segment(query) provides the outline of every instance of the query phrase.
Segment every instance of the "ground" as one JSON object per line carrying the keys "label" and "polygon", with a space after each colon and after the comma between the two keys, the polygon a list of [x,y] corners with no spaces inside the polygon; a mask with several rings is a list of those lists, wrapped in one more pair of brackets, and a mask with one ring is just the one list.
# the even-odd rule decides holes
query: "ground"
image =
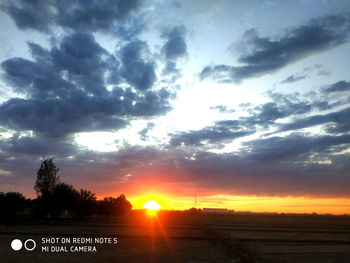
{"label": "ground", "polygon": [[[350,262],[350,217],[345,216],[287,215],[192,215],[177,212],[163,213],[154,218],[142,212],[135,211],[128,215],[108,218],[98,217],[81,220],[59,220],[41,224],[29,223],[23,224],[1,225],[0,230],[0,262],[7,262],[140,262],[144,263],[157,262],[275,262]],[[117,244],[95,244],[97,252],[42,252],[42,237],[59,238],[93,237],[117,238]],[[23,248],[19,251],[13,251],[10,244],[13,239],[27,240],[32,238],[38,246],[32,251],[27,251]],[[51,247],[60,247],[64,245],[60,243],[47,245]],[[69,249],[71,245],[64,244]]]}

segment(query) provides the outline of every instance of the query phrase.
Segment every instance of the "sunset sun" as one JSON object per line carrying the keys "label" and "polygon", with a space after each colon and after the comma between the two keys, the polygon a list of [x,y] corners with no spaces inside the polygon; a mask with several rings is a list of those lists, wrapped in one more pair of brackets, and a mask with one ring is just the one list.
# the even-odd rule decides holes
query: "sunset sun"
{"label": "sunset sun", "polygon": [[146,209],[147,209],[147,211],[153,214],[155,213],[162,208],[156,201],[152,200],[150,201],[148,201],[144,203],[143,208]]}

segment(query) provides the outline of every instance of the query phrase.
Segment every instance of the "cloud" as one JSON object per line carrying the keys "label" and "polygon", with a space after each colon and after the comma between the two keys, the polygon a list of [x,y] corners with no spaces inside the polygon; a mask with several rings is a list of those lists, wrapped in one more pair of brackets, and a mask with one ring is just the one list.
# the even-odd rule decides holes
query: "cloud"
{"label": "cloud", "polygon": [[176,66],[176,60],[180,58],[188,55],[187,50],[187,45],[185,39],[187,31],[185,26],[176,26],[169,28],[163,29],[161,36],[165,41],[161,49],[161,53],[165,60],[165,64],[161,74],[165,77],[165,81],[172,83],[176,82],[177,79],[181,77],[181,72]]}
{"label": "cloud", "polygon": [[170,142],[171,146],[182,146],[180,145],[189,146],[200,146],[211,145],[215,147],[219,146],[220,143],[229,141],[252,134],[255,131],[246,129],[241,126],[241,122],[237,121],[217,121],[214,126],[209,126],[197,131],[181,132],[172,135]]}
{"label": "cloud", "polygon": [[332,136],[305,136],[301,134],[293,134],[283,137],[273,137],[265,139],[261,139],[244,143],[244,145],[248,147],[250,155],[255,159],[264,161],[271,160],[276,160],[283,159],[288,157],[312,153],[310,152],[321,153],[331,148],[329,147],[345,144],[350,144],[350,135]]}
{"label": "cloud", "polygon": [[315,115],[297,120],[293,122],[281,125],[279,131],[285,131],[296,130],[304,128],[312,127],[317,125],[326,124],[330,124],[327,128],[327,132],[337,133],[341,133],[350,131],[350,122],[349,120],[350,108],[346,108],[339,111],[326,114],[322,115]]}
{"label": "cloud", "polygon": [[176,80],[181,74],[180,75],[180,70],[176,68],[176,63],[172,61],[167,61],[164,68],[162,72],[163,75],[172,75],[174,76],[174,80]]}
{"label": "cloud", "polygon": [[[291,131],[323,124],[327,124],[326,130],[330,133],[342,133],[350,131],[350,123],[347,117],[350,113],[348,108],[335,112],[322,115],[321,114],[307,117],[304,117],[316,110],[330,110],[345,103],[341,101],[324,100],[318,97],[317,92],[311,96],[306,96],[298,93],[288,94],[284,94],[273,92],[268,92],[271,101],[256,106],[250,105],[242,105],[241,109],[250,114],[247,116],[242,116],[235,119],[218,121],[212,126],[205,127],[200,130],[196,130],[171,134],[170,144],[173,146],[188,146],[220,148],[223,144],[233,142],[235,139],[250,135],[258,131],[266,131],[271,128],[278,128],[275,132],[264,135],[269,135],[285,131]],[[277,121],[282,119],[295,118],[293,122],[281,124]],[[216,106],[211,109],[218,109],[223,112],[228,112],[227,108],[220,106]]]}
{"label": "cloud", "polygon": [[[118,106],[113,107],[112,103],[113,99],[109,100],[95,99],[82,94],[74,94],[72,98],[63,101],[59,99],[11,99],[0,105],[0,123],[4,126],[16,130],[30,130],[51,137],[61,137],[73,133],[87,131],[110,130],[119,129],[125,127],[127,123],[116,110]],[[104,102],[109,104],[103,105]],[[103,108],[98,107],[103,106]]]}
{"label": "cloud", "polygon": [[305,99],[297,93],[293,94],[283,94],[279,93],[269,92],[269,96],[272,101],[253,107],[245,108],[245,111],[251,112],[250,116],[240,118],[242,125],[249,126],[259,126],[264,128],[268,128],[272,125],[275,125],[275,120],[286,118],[292,116],[301,115],[309,113],[315,107],[315,103]]}
{"label": "cloud", "polygon": [[[114,67],[118,67],[118,63],[116,62],[114,57],[101,47],[95,40],[92,34],[82,33],[75,33],[66,37],[65,37],[61,43],[59,48],[53,48],[50,53],[52,58],[52,63],[61,71],[68,71],[70,74],[71,81],[84,88],[86,91],[96,95],[100,93],[105,93],[104,80],[103,78],[105,73],[115,74]],[[113,79],[117,79],[115,75]]]}
{"label": "cloud", "polygon": [[[246,112],[250,112],[248,116],[240,117],[236,119],[219,121],[215,122],[215,125],[206,127],[200,130],[195,131],[181,132],[171,135],[170,145],[174,146],[178,146],[182,145],[187,146],[194,146],[221,147],[222,142],[223,143],[231,142],[238,138],[253,134],[259,129],[268,129],[278,125],[275,120],[308,114],[314,109],[329,109],[335,106],[326,102],[317,100],[313,101],[309,101],[303,96],[297,93],[293,94],[283,94],[270,92],[268,96],[273,100],[256,106],[249,105],[249,107],[242,106]],[[232,110],[228,111],[226,107],[220,106],[213,107],[211,108],[220,110],[222,112],[232,112]],[[280,127],[279,131],[283,131],[288,124],[278,126]]]}
{"label": "cloud", "polygon": [[0,105],[0,124],[15,130],[30,130],[51,137],[59,137],[78,132],[116,130],[124,127],[129,123],[124,118],[130,116],[141,116],[145,117],[163,114],[171,109],[170,105],[168,104],[169,94],[166,90],[148,92],[144,95],[140,96],[129,90],[118,89],[107,97],[91,97],[83,93],[71,92],[71,97],[64,100],[52,98],[44,99],[11,99]]}
{"label": "cloud", "polygon": [[89,0],[88,3],[77,1],[73,2],[68,0],[51,0],[53,1],[38,0],[32,1],[20,0],[18,1],[7,1],[1,4],[1,10],[9,15],[20,29],[32,29],[46,33],[50,32],[53,26],[58,26],[74,30],[95,32],[100,30],[111,33],[122,29],[119,24],[125,21],[131,23],[127,20],[135,13],[139,11],[143,1],[135,0],[126,1],[118,0]]}
{"label": "cloud", "polygon": [[[172,95],[166,88],[155,90],[151,89],[156,79],[153,62],[144,61],[144,55],[147,45],[140,41],[131,41],[120,49],[117,57],[109,53],[96,42],[92,34],[84,33],[73,33],[63,38],[59,45],[48,50],[35,43],[27,43],[34,59],[11,58],[1,63],[4,73],[3,78],[15,91],[26,95],[26,98],[12,98],[0,105],[0,125],[16,130],[31,130],[44,136],[55,137],[63,137],[73,133],[85,131],[116,130],[125,127],[128,123],[128,117],[145,117],[156,116],[166,113],[171,109],[169,100]],[[112,91],[107,90],[107,85],[112,85]],[[118,84],[124,84],[122,89]]]}
{"label": "cloud", "polygon": [[345,91],[349,91],[350,89],[350,82],[344,81],[344,80],[335,83],[331,85],[324,90],[327,93],[340,92]]}
{"label": "cloud", "polygon": [[221,113],[231,113],[236,111],[232,109],[230,110],[228,110],[226,105],[216,105],[218,106],[213,106],[209,108],[213,110],[217,110]]}
{"label": "cloud", "polygon": [[[14,87],[15,91],[28,93],[32,97],[45,97],[52,96],[53,92],[57,96],[64,97],[73,90],[77,90],[74,86],[82,89],[95,95],[104,95],[106,91],[103,74],[115,74],[118,67],[118,63],[115,58],[100,46],[95,40],[92,34],[84,33],[74,33],[64,37],[59,47],[54,47],[50,50],[46,50],[37,44],[29,42],[28,45],[34,61],[21,58],[11,58],[3,62],[2,66],[6,73],[5,80]],[[69,78],[62,77],[66,71]]]}
{"label": "cloud", "polygon": [[[96,157],[90,153],[81,156],[84,164],[90,159],[97,160],[94,164],[95,173],[103,176],[104,181],[123,183],[122,177],[129,172],[133,175],[120,187],[137,191],[144,189],[146,185],[153,186],[156,179],[158,189],[164,189],[164,187],[179,194],[185,192],[192,194],[194,189],[207,194],[225,194],[271,196],[296,196],[349,197],[349,187],[350,179],[348,175],[350,154],[332,155],[332,148],[345,144],[349,146],[349,135],[339,137],[326,136],[314,137],[299,135],[291,135],[290,137],[265,140],[252,141],[250,148],[251,152],[245,152],[225,154],[217,154],[198,150],[195,146],[191,152],[171,149],[167,150],[161,150],[151,147],[127,147],[117,153]],[[113,163],[109,160],[119,160]],[[87,165],[86,170],[93,165]]]}
{"label": "cloud", "polygon": [[148,137],[148,132],[154,128],[155,126],[155,124],[151,122],[148,122],[147,125],[147,127],[143,129],[139,132],[140,135],[142,140],[146,140]]}
{"label": "cloud", "polygon": [[328,76],[332,75],[332,72],[329,70],[319,70],[318,72],[318,76]]}
{"label": "cloud", "polygon": [[68,156],[76,154],[78,151],[77,147],[73,142],[72,144],[73,139],[69,137],[63,140],[50,138],[43,136],[20,136],[19,134],[15,134],[9,138],[4,140],[0,140],[0,145],[4,152],[11,155],[15,155],[19,156],[25,154],[33,156],[48,156],[52,155],[57,156]]}
{"label": "cloud", "polygon": [[[186,194],[191,195],[195,190],[207,195],[216,194],[251,195],[260,196],[300,196],[323,197],[349,197],[349,184],[350,155],[345,153],[339,154],[340,149],[344,150],[349,148],[350,140],[349,135],[333,136],[312,136],[298,133],[283,137],[274,137],[249,141],[240,152],[221,154],[208,152],[199,145],[184,149],[171,147],[166,148],[134,146],[126,145],[117,152],[105,153],[86,151],[70,152],[62,147],[57,150],[55,157],[55,162],[61,170],[60,175],[63,180],[67,180],[77,187],[89,188],[101,195],[122,190],[127,193],[138,193],[148,187],[154,190],[169,189],[169,193]],[[8,148],[0,153],[0,166],[5,170],[10,171],[13,176],[9,177],[0,177],[0,184],[5,185],[17,185],[16,189],[30,180],[29,185],[35,177],[35,170],[40,166],[40,160],[33,162],[33,154],[25,154],[26,149],[30,151],[34,144],[35,153],[43,152],[33,142],[25,143],[25,139],[18,142],[21,146],[21,152],[16,148]],[[38,143],[45,144],[45,147],[56,147],[56,145],[50,146],[49,141],[32,139]],[[132,174],[126,181],[125,174]],[[65,152],[73,154],[69,158]],[[231,122],[231,127],[238,123]],[[3,142],[0,147],[5,147]],[[15,137],[11,141],[17,141]]]}
{"label": "cloud", "polygon": [[162,36],[166,41],[162,48],[162,51],[166,58],[172,60],[176,59],[183,56],[187,55],[187,46],[185,41],[186,29],[184,26],[176,26],[174,27],[166,30],[162,35]]}
{"label": "cloud", "polygon": [[201,80],[208,78],[221,82],[239,82],[247,78],[255,77],[279,70],[289,64],[314,54],[327,51],[349,41],[350,31],[350,21],[346,15],[332,15],[316,18],[311,20],[306,24],[298,27],[287,29],[282,36],[273,38],[258,36],[255,29],[246,31],[241,45],[242,52],[238,61],[244,65],[238,66],[220,65],[208,66],[203,69],[199,76]]}
{"label": "cloud", "polygon": [[59,12],[57,19],[58,24],[67,27],[74,29],[82,29],[94,31],[102,29],[108,30],[114,22],[123,19],[140,8],[142,1],[137,0],[125,1],[119,0],[115,1],[109,0],[105,0],[101,1],[93,0],[88,3],[76,2],[73,6],[70,0],[66,1],[57,1],[56,7]]}
{"label": "cloud", "polygon": [[155,69],[153,61],[145,61],[147,51],[147,45],[144,41],[136,40],[128,43],[121,48],[120,53],[120,58],[122,62],[122,66],[120,71],[122,77],[126,79],[129,84],[134,86],[137,89],[142,91],[150,89],[154,83],[156,79]]}
{"label": "cloud", "polygon": [[320,64],[314,64],[313,66],[309,67],[305,67],[303,71],[304,73],[308,72],[309,73],[315,73],[313,72],[317,71],[317,76],[328,76],[332,74],[332,72],[328,69],[324,69],[324,65]]}
{"label": "cloud", "polygon": [[53,22],[54,13],[51,7],[51,3],[48,1],[41,1],[39,0],[35,1],[31,1],[19,0],[21,1],[11,2],[7,1],[7,2],[1,4],[1,10],[8,14],[15,22],[18,28],[23,29],[35,29],[42,32],[49,32],[49,27]]}
{"label": "cloud", "polygon": [[310,113],[315,110],[322,111],[326,110],[330,110],[338,106],[345,105],[349,102],[347,98],[332,97],[326,96],[323,93],[314,91],[305,94],[301,94],[297,92],[289,94],[286,94],[269,91],[268,94],[269,96],[279,109],[279,111],[283,113],[283,117],[286,117],[296,115],[304,115]]}
{"label": "cloud", "polygon": [[304,79],[307,77],[304,75],[297,76],[293,75],[288,76],[285,80],[284,80],[280,83],[282,84],[291,83],[299,81]]}

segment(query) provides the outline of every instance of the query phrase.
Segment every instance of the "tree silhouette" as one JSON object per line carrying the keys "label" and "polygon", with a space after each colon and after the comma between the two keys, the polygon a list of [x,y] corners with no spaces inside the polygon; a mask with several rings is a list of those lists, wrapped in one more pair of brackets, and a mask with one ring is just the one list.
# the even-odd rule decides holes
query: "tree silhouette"
{"label": "tree silhouette", "polygon": [[82,216],[90,215],[94,213],[96,208],[96,197],[94,193],[93,193],[89,190],[81,189],[79,194],[80,194],[79,202],[79,206],[78,211],[79,215]]}
{"label": "tree silhouette", "polygon": [[70,211],[74,213],[77,213],[78,209],[79,201],[80,196],[78,191],[74,189],[74,187],[65,183],[58,183],[53,190],[52,195],[52,204],[54,208],[54,212],[56,215],[61,213],[66,210]]}
{"label": "tree silhouette", "polygon": [[26,208],[27,201],[24,196],[20,193],[16,192],[12,192],[4,193],[0,192],[0,200],[1,214],[0,219],[10,219],[14,218],[17,212],[21,212],[22,211]]}
{"label": "tree silhouette", "polygon": [[127,212],[131,210],[132,209],[132,205],[131,204],[126,198],[124,194],[122,194],[116,199],[115,206],[115,213],[119,214]]}
{"label": "tree silhouette", "polygon": [[96,201],[96,197],[94,193],[93,193],[89,190],[81,189],[80,192],[80,199],[86,201]]}
{"label": "tree silhouette", "polygon": [[42,162],[40,167],[37,173],[37,177],[36,182],[34,188],[37,194],[43,198],[51,196],[56,186],[60,181],[58,174],[57,176],[58,169],[53,161],[53,158],[49,158]]}
{"label": "tree silhouette", "polygon": [[100,213],[107,215],[108,217],[112,214],[116,215],[125,213],[129,211],[133,208],[132,207],[131,203],[127,200],[124,194],[121,194],[118,198],[110,197],[105,197],[102,202],[101,200],[99,203],[99,207]]}
{"label": "tree silhouette", "polygon": [[122,214],[131,210],[133,205],[126,199],[124,194],[123,194],[116,198],[112,197],[106,197],[101,201],[97,201],[94,193],[89,190],[81,189],[79,193],[73,186],[62,182],[57,174],[59,170],[53,161],[53,158],[49,158],[42,162],[38,171],[36,182],[34,188],[38,196],[33,202],[33,212],[38,216],[43,217],[56,217],[64,215],[68,211],[74,216],[84,217],[96,213],[101,214],[112,215]]}

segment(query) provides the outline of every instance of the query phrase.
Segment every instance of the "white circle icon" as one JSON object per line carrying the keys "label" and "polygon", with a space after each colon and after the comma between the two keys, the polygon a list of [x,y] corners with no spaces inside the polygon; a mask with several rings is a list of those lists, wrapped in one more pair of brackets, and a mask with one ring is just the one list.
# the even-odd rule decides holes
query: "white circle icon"
{"label": "white circle icon", "polygon": [[[36,242],[32,239],[29,239],[25,241],[24,246],[26,250],[30,251],[34,250],[36,246]],[[28,247],[28,243],[33,243],[29,246]]]}
{"label": "white circle icon", "polygon": [[21,240],[17,239],[14,239],[11,243],[11,247],[14,251],[18,251],[22,248],[22,244]]}

